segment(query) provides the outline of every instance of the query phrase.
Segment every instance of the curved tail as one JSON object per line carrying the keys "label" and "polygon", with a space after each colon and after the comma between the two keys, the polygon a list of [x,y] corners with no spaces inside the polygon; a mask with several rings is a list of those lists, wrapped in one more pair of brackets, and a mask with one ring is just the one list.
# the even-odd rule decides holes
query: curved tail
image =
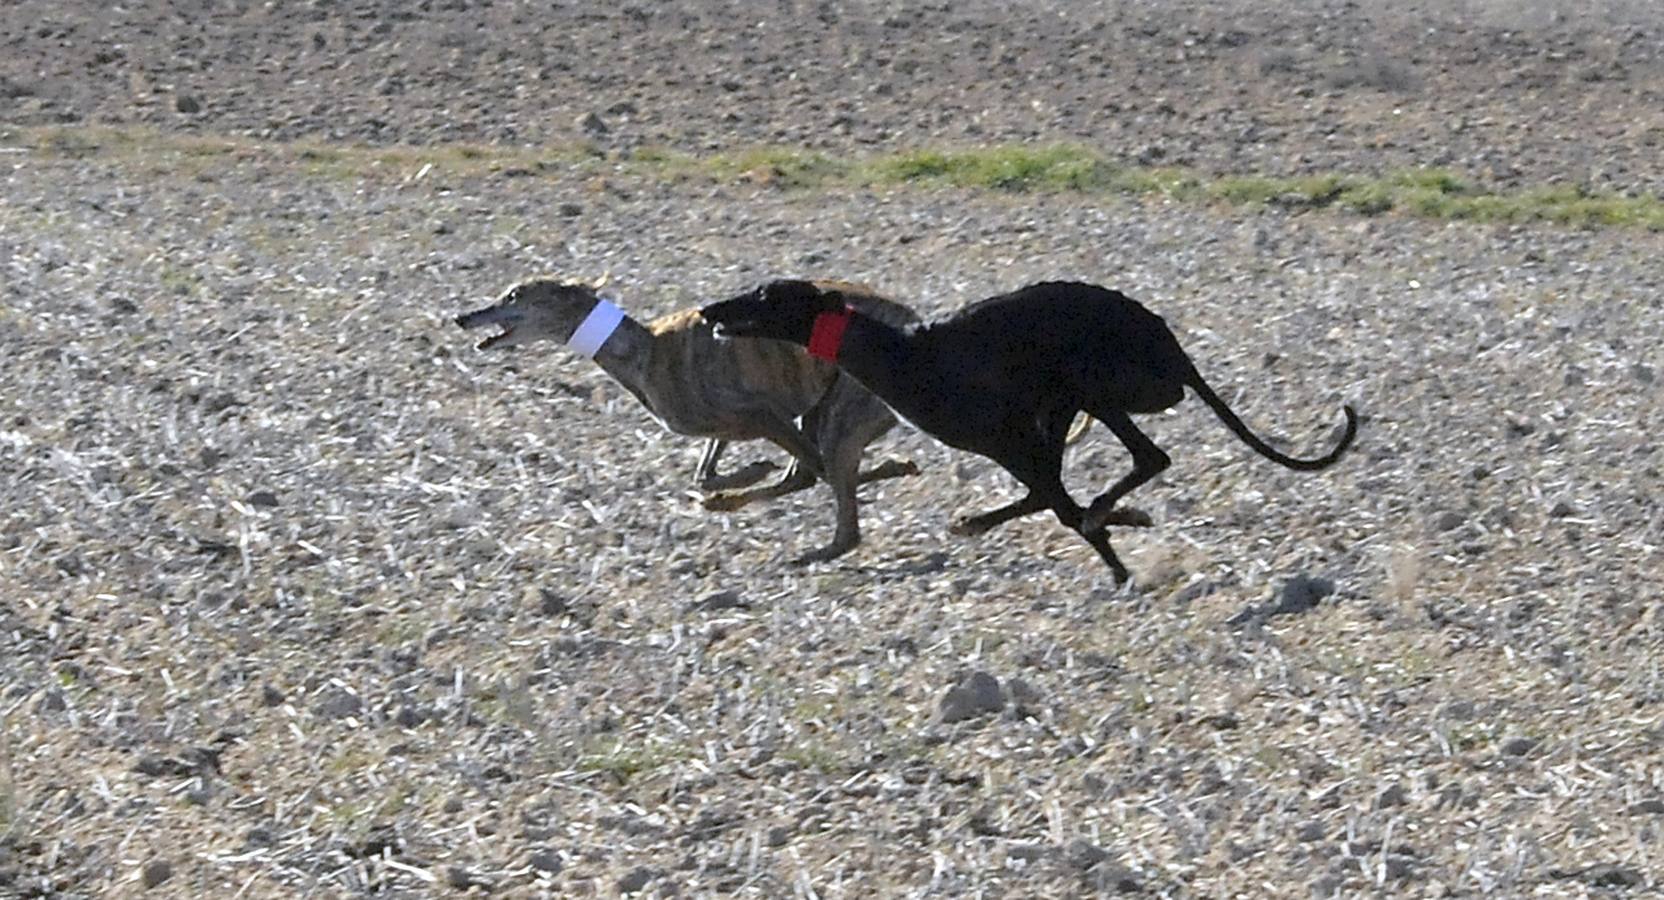
{"label": "curved tail", "polygon": [[1357,428],[1357,414],[1351,405],[1343,405],[1346,423],[1344,432],[1336,446],[1325,455],[1315,458],[1299,458],[1286,455],[1272,448],[1250,430],[1234,412],[1206,383],[1199,374],[1193,371],[1189,385],[1204,402],[1210,407],[1229,429],[1253,449],[1267,458],[1292,470],[1311,471],[1323,469],[1335,463],[1354,441]]}

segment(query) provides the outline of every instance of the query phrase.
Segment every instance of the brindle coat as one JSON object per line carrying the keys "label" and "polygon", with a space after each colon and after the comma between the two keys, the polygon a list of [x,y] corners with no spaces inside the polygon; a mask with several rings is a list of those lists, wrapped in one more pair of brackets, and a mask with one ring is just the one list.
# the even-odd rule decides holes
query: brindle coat
{"label": "brindle coat", "polygon": [[[776,497],[811,486],[819,475],[831,484],[837,503],[837,527],[832,542],[799,558],[799,562],[833,559],[859,544],[856,486],[859,482],[917,472],[912,462],[891,460],[864,474],[858,468],[864,449],[897,421],[885,404],[831,364],[811,358],[802,348],[782,341],[718,341],[696,308],[661,316],[644,325],[626,316],[595,357],[597,363],[675,433],[709,438],[696,475],[701,489],[747,488],[764,478],[773,465],[759,462],[727,476],[718,474],[717,463],[728,442],[757,439],[770,440],[794,457],[791,466],[777,482],[752,489],[719,491],[705,498],[706,509],[735,510],[755,500]],[[513,286],[492,306],[456,317],[464,329],[496,325],[504,331],[479,343],[481,349],[512,346],[540,339],[567,340],[599,300],[594,286],[543,278]],[[835,282],[816,282],[847,297],[868,315],[899,326],[919,320],[910,310],[863,287]]]}

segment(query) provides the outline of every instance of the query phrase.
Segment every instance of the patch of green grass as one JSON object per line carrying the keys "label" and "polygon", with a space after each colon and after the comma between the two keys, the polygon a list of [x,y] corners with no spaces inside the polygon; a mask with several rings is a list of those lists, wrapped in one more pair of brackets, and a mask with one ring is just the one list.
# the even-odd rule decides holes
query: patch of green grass
{"label": "patch of green grass", "polygon": [[702,168],[712,175],[723,180],[743,178],[794,188],[811,188],[846,182],[849,172],[849,165],[817,152],[772,148],[763,148],[728,154],[719,154],[702,160]]}
{"label": "patch of green grass", "polygon": [[8,840],[14,837],[20,825],[20,807],[13,773],[10,743],[10,732],[11,724],[9,716],[0,715],[0,841]]}
{"label": "patch of green grass", "polygon": [[1106,160],[1079,147],[1059,145],[1044,148],[1000,147],[954,151],[921,150],[876,157],[864,162],[857,171],[862,180],[876,184],[919,182],[1006,191],[1057,190],[1087,191],[1106,187],[1116,172]]}
{"label": "patch of green grass", "polygon": [[616,171],[660,179],[706,178],[721,182],[741,180],[799,191],[844,187],[918,186],[1008,192],[1064,192],[1120,194],[1176,201],[1333,210],[1371,216],[1393,213],[1432,219],[1483,222],[1541,222],[1572,227],[1664,229],[1664,198],[1597,193],[1577,186],[1551,185],[1515,190],[1488,189],[1444,168],[1415,168],[1373,176],[1332,173],[1298,176],[1210,175],[1183,168],[1123,164],[1080,145],[1004,145],[958,149],[922,148],[854,158],[795,148],[763,147],[695,157],[652,145],[615,158],[590,143],[534,148],[496,145],[372,146],[302,142],[285,144],[173,134],[141,128],[91,126],[19,127],[8,132],[45,158],[111,157],[180,168],[188,158],[200,166],[251,155],[295,163],[303,173],[320,178],[409,178],[431,171],[462,177],[539,177],[603,164]]}
{"label": "patch of green grass", "polygon": [[651,771],[669,763],[691,758],[695,755],[690,749],[659,744],[631,744],[622,739],[615,739],[604,749],[584,754],[579,757],[575,767],[580,771],[606,773],[622,784],[628,783],[634,776]]}
{"label": "patch of green grass", "polygon": [[777,754],[780,759],[794,763],[804,768],[827,774],[838,774],[848,771],[851,767],[850,763],[830,748],[820,745],[803,744],[801,743],[782,750]]}

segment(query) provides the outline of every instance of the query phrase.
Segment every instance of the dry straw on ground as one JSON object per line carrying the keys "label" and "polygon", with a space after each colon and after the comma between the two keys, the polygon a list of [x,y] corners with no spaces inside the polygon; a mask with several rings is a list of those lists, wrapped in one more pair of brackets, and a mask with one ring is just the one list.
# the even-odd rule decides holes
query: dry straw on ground
{"label": "dry straw on ground", "polygon": [[[659,179],[620,164],[495,172],[434,159],[359,169],[246,137],[227,154],[30,143],[1,130],[0,287],[0,892],[30,895],[280,896],[489,891],[510,895],[1075,896],[1122,891],[1171,896],[1585,896],[1657,889],[1664,802],[1658,387],[1662,237],[1651,232],[1484,225],[1109,196],[876,188],[801,193],[762,180]],[[925,473],[865,490],[865,546],[839,563],[794,570],[785,561],[824,539],[832,519],[824,489],[727,517],[703,512],[689,491],[698,443],[666,434],[597,369],[553,347],[505,356],[478,355],[448,320],[528,272],[613,273],[621,305],[655,315],[783,274],[857,278],[932,313],[1041,277],[1111,282],[1166,315],[1205,373],[1250,422],[1301,449],[1323,443],[1342,399],[1366,414],[1355,457],[1315,477],[1259,461],[1197,404],[1148,421],[1176,465],[1137,496],[1157,527],[1115,535],[1141,585],[1116,593],[1090,550],[1040,517],[970,542],[946,535],[950,519],[1013,495],[997,469],[899,429],[876,449],[917,460]],[[1520,31],[1494,72],[1569,79],[1605,60],[1644,74],[1649,52],[1598,22],[1585,37]],[[1393,166],[1352,138],[1211,139],[1173,104],[1099,119],[1197,140],[1197,165],[1281,147]],[[1222,27],[1140,36],[1149,15],[1104,37],[1182,85],[1241,72],[1177,54],[1236,54]],[[252,7],[238,14],[271,26],[275,71],[351,57],[348,24],[322,8],[282,23]],[[329,118],[276,89],[256,100],[206,91],[200,114],[245,131],[260,111],[319,139]],[[1555,141],[1502,123],[1518,165],[1597,169],[1601,143]],[[883,25],[863,40],[888,54],[940,16],[963,22],[967,42],[998,31],[988,4]],[[1125,453],[1100,429],[1072,454],[1069,478],[1085,492],[1122,472]],[[925,103],[920,83],[900,95],[829,92],[856,124],[838,147],[852,151],[866,120]],[[750,133],[691,103],[649,109],[691,145]],[[457,86],[429,66],[400,128],[442,121]],[[61,102],[128,114],[161,115],[88,79]],[[128,31],[131,57],[172,59],[167,27]],[[473,72],[473,90],[513,97],[512,59]],[[1624,149],[1602,170],[1657,184],[1651,156]],[[392,35],[439,33],[449,11],[414,20],[387,12]],[[584,27],[636,34],[628,8],[586,18]],[[1598,132],[1609,108],[1547,110]],[[988,127],[1015,130],[1028,114],[1001,101]],[[1342,16],[1330,31],[1337,52],[1364,34]],[[1445,75],[1418,63],[1419,89],[1438,99]],[[365,101],[348,66],[341,108]],[[1585,97],[1617,98],[1615,82],[1590,80]],[[1015,30],[1062,27],[1012,13]],[[223,50],[219,13],[202,39]]]}

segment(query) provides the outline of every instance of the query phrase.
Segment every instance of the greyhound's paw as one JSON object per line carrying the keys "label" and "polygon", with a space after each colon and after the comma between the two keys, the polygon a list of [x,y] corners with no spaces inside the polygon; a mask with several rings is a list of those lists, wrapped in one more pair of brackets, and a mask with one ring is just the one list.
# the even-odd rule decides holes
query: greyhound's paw
{"label": "greyhound's paw", "polygon": [[1112,525],[1124,527],[1153,527],[1153,518],[1146,512],[1140,509],[1129,507],[1117,507],[1105,511],[1089,510],[1082,522],[1081,529],[1083,533],[1090,534]]}
{"label": "greyhound's paw", "polygon": [[876,480],[892,478],[913,476],[919,474],[921,470],[919,466],[910,459],[889,459],[865,472],[861,473],[862,480]]}
{"label": "greyhound's paw", "polygon": [[756,484],[781,467],[772,461],[755,461],[731,473],[714,475],[699,482],[699,489],[706,492],[718,492],[745,488]]}
{"label": "greyhound's paw", "polygon": [[1104,525],[1115,525],[1127,527],[1153,527],[1153,519],[1148,513],[1141,509],[1129,507],[1119,507],[1110,511],[1104,521]]}
{"label": "greyhound's paw", "polygon": [[705,510],[720,512],[731,512],[739,510],[748,503],[748,498],[743,494],[735,492],[722,492],[705,496],[702,501],[702,505]]}

